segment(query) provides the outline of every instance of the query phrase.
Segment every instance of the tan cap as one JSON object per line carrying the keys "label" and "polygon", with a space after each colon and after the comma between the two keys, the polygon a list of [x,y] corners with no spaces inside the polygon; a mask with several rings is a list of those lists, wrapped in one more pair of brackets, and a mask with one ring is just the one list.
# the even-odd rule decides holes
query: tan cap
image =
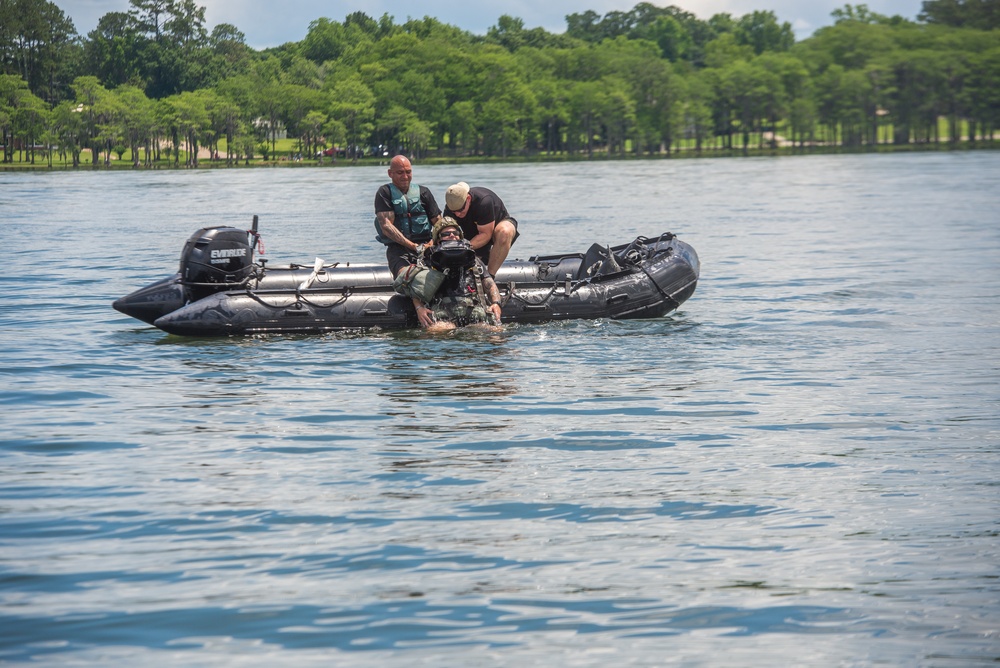
{"label": "tan cap", "polygon": [[446,192],[445,199],[447,207],[453,211],[460,211],[465,205],[470,188],[468,184],[464,182],[459,182],[449,187]]}

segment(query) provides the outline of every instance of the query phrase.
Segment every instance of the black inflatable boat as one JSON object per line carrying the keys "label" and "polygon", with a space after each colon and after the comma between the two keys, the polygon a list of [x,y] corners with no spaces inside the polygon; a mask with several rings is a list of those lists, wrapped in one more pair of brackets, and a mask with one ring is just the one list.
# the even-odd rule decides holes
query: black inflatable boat
{"label": "black inflatable boat", "polygon": [[[184,245],[178,272],[113,302],[115,310],[153,325],[169,333],[188,336],[252,335],[270,333],[313,333],[370,328],[395,329],[418,327],[412,300],[394,292],[390,272],[384,264],[325,263],[318,258],[314,264],[274,266],[253,254],[259,240],[256,215],[251,231],[225,226],[203,228],[194,233]],[[675,309],[693,294],[699,275],[699,259],[694,249],[669,232],[652,238],[640,237],[624,245],[610,247],[593,244],[586,252],[531,257],[528,261],[508,260],[494,277],[502,295],[502,321],[526,323],[571,319],[660,317]]]}

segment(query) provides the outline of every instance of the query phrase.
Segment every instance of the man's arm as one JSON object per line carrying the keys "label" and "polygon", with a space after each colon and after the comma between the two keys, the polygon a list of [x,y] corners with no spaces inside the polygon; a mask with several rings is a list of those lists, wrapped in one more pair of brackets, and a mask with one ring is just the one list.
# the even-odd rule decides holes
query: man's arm
{"label": "man's arm", "polygon": [[491,221],[490,223],[484,225],[482,224],[477,224],[477,234],[470,239],[469,242],[473,248],[477,250],[487,245],[492,241],[493,233],[495,225],[495,221]]}
{"label": "man's arm", "polygon": [[500,293],[494,279],[487,274],[484,278],[484,283],[490,304],[489,309],[494,316],[497,324],[499,324],[502,314],[500,302]]}
{"label": "man's arm", "polygon": [[376,215],[383,237],[404,247],[414,251],[418,248],[417,244],[405,238],[401,231],[394,225],[395,213],[392,211],[378,211]]}

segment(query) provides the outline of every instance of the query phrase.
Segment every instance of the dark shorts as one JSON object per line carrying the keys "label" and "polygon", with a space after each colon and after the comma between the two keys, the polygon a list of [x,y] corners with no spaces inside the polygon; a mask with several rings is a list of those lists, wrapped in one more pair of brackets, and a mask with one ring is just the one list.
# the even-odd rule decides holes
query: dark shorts
{"label": "dark shorts", "polygon": [[416,255],[410,250],[401,245],[394,243],[390,243],[386,248],[386,258],[388,265],[393,277],[394,277],[404,268],[416,262]]}
{"label": "dark shorts", "polygon": [[[478,250],[476,255],[486,264],[488,264],[490,250],[492,249],[493,243],[491,242]],[[515,229],[515,235],[511,242],[511,246],[513,246],[519,236],[518,223],[514,217],[508,217],[503,220],[511,221]]]}

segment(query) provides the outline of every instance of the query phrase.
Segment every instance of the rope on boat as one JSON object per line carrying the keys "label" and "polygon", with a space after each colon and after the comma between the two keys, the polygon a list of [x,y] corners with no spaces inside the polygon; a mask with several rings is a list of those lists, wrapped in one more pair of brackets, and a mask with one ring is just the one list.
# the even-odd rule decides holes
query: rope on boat
{"label": "rope on boat", "polygon": [[318,309],[331,309],[344,303],[353,295],[354,291],[352,287],[346,286],[341,290],[339,299],[332,303],[327,305],[318,304],[300,293],[296,292],[296,299],[286,304],[272,304],[265,301],[253,290],[247,286],[246,290],[246,295],[261,305],[273,309],[279,309],[300,308],[304,304],[311,306]]}

